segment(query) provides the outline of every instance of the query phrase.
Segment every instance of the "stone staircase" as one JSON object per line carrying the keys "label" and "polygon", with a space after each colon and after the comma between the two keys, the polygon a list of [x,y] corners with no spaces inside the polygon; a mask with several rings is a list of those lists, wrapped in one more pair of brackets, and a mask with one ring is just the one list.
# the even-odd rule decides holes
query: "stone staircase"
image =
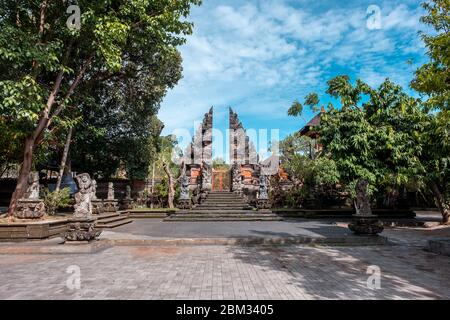
{"label": "stone staircase", "polygon": [[241,197],[232,192],[210,192],[207,197],[202,203],[191,210],[185,211],[180,211],[171,215],[163,221],[280,221],[282,218],[270,211],[254,211],[252,207]]}
{"label": "stone staircase", "polygon": [[97,216],[97,223],[96,227],[99,228],[111,229],[119,226],[133,222],[133,220],[129,218],[129,216],[128,212],[115,212],[113,213],[109,213],[101,214]]}

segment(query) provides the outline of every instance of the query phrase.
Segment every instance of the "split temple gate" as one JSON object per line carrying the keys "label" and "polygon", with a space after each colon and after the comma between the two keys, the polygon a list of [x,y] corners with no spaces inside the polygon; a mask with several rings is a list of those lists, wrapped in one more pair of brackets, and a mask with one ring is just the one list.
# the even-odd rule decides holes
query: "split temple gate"
{"label": "split temple gate", "polygon": [[183,160],[186,165],[186,174],[189,180],[189,189],[195,193],[197,191],[230,191],[247,195],[256,194],[259,187],[259,178],[261,169],[259,163],[259,158],[253,144],[247,135],[244,127],[237,114],[230,107],[229,112],[229,136],[230,170],[220,169],[214,170],[212,166],[212,150],[213,108],[212,108],[205,114],[202,122],[196,131],[192,141],[186,149],[183,158]]}

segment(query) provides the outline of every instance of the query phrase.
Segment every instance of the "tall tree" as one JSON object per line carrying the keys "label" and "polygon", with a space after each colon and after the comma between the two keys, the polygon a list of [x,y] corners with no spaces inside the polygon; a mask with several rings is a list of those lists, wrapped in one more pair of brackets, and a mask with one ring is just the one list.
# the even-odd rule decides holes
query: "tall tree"
{"label": "tall tree", "polygon": [[[137,52],[143,54],[148,51],[162,56],[173,53],[176,47],[185,41],[183,36],[192,33],[192,24],[185,20],[192,5],[200,4],[200,0],[130,0],[106,1],[102,0],[56,1],[21,0],[15,1],[1,0],[0,5],[0,75],[0,106],[1,118],[21,124],[21,132],[25,132],[23,158],[15,190],[13,194],[8,212],[12,216],[18,200],[23,194],[26,188],[28,174],[32,167],[34,153],[58,118],[71,105],[76,107],[83,97],[77,96],[80,84],[90,81],[94,83],[125,76],[123,70],[127,68],[130,57]],[[66,22],[68,17],[65,5],[78,4],[82,13],[80,30],[68,28]]]}
{"label": "tall tree", "polygon": [[[387,80],[375,89],[358,79],[353,85],[348,76],[339,76],[329,80],[327,93],[341,102],[340,108],[329,107],[329,111],[322,115],[320,125],[318,129],[323,150],[319,158],[326,158],[326,180],[339,178],[340,182],[347,186],[348,191],[352,192],[358,180],[363,179],[370,183],[372,190],[389,187],[396,189],[407,184],[412,180],[421,177],[424,171],[420,158],[423,150],[423,146],[420,139],[427,128],[429,116],[418,100],[410,97],[398,86]],[[321,170],[315,171],[320,181]],[[336,174],[331,173],[333,168],[337,170]]]}
{"label": "tall tree", "polygon": [[430,61],[416,71],[415,78],[410,85],[424,96],[427,109],[432,110],[426,131],[421,136],[421,143],[424,149],[420,159],[424,167],[424,178],[434,195],[436,202],[443,216],[443,223],[450,224],[450,2],[446,0],[434,0],[422,4],[428,13],[420,20],[433,28],[435,32],[431,34],[422,33],[422,38],[428,51]]}
{"label": "tall tree", "polygon": [[431,34],[422,33],[422,38],[425,44],[430,61],[417,70],[415,78],[411,84],[414,89],[427,96],[426,105],[431,109],[446,110],[450,110],[450,2],[447,0],[434,0],[423,3],[422,5],[426,10],[428,14],[422,17],[421,21],[430,26],[436,31]]}

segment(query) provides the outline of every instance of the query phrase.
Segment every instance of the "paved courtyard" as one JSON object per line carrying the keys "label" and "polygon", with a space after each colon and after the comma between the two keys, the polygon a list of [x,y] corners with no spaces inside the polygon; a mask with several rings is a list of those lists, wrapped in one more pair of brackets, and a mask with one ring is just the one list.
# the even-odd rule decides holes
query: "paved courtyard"
{"label": "paved courtyard", "polygon": [[[390,229],[384,234],[396,244],[388,246],[326,247],[301,246],[297,245],[283,246],[118,246],[94,254],[32,255],[0,254],[0,299],[450,299],[450,258],[426,252],[422,249],[426,239],[436,236],[449,236],[450,228],[436,230]],[[367,285],[369,266],[374,270],[374,266],[381,270],[380,289],[370,289]],[[79,277],[80,289],[76,284]]]}
{"label": "paved courtyard", "polygon": [[158,219],[143,219],[141,220],[136,220],[132,223],[110,230],[116,234],[142,236],[146,236],[154,238],[223,238],[246,237],[257,237],[261,238],[274,237],[306,237],[317,238],[347,236],[352,236],[352,232],[346,227],[339,228],[331,221],[316,221],[300,219],[294,219],[282,221],[261,221],[207,222],[164,222]]}

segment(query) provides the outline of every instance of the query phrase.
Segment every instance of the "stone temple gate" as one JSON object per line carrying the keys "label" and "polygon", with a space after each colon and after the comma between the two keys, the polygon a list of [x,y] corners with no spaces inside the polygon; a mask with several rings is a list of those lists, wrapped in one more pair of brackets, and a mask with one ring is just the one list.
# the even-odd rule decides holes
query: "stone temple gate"
{"label": "stone temple gate", "polygon": [[255,193],[259,186],[259,178],[261,169],[258,156],[255,147],[247,135],[244,127],[237,114],[230,107],[229,112],[229,138],[230,170],[213,170],[212,165],[212,150],[213,108],[212,108],[205,114],[202,122],[196,131],[192,141],[186,149],[183,156],[183,160],[186,165],[186,172],[189,182],[189,189],[193,191],[198,190],[202,192],[217,191],[232,191],[237,193],[250,194]]}

